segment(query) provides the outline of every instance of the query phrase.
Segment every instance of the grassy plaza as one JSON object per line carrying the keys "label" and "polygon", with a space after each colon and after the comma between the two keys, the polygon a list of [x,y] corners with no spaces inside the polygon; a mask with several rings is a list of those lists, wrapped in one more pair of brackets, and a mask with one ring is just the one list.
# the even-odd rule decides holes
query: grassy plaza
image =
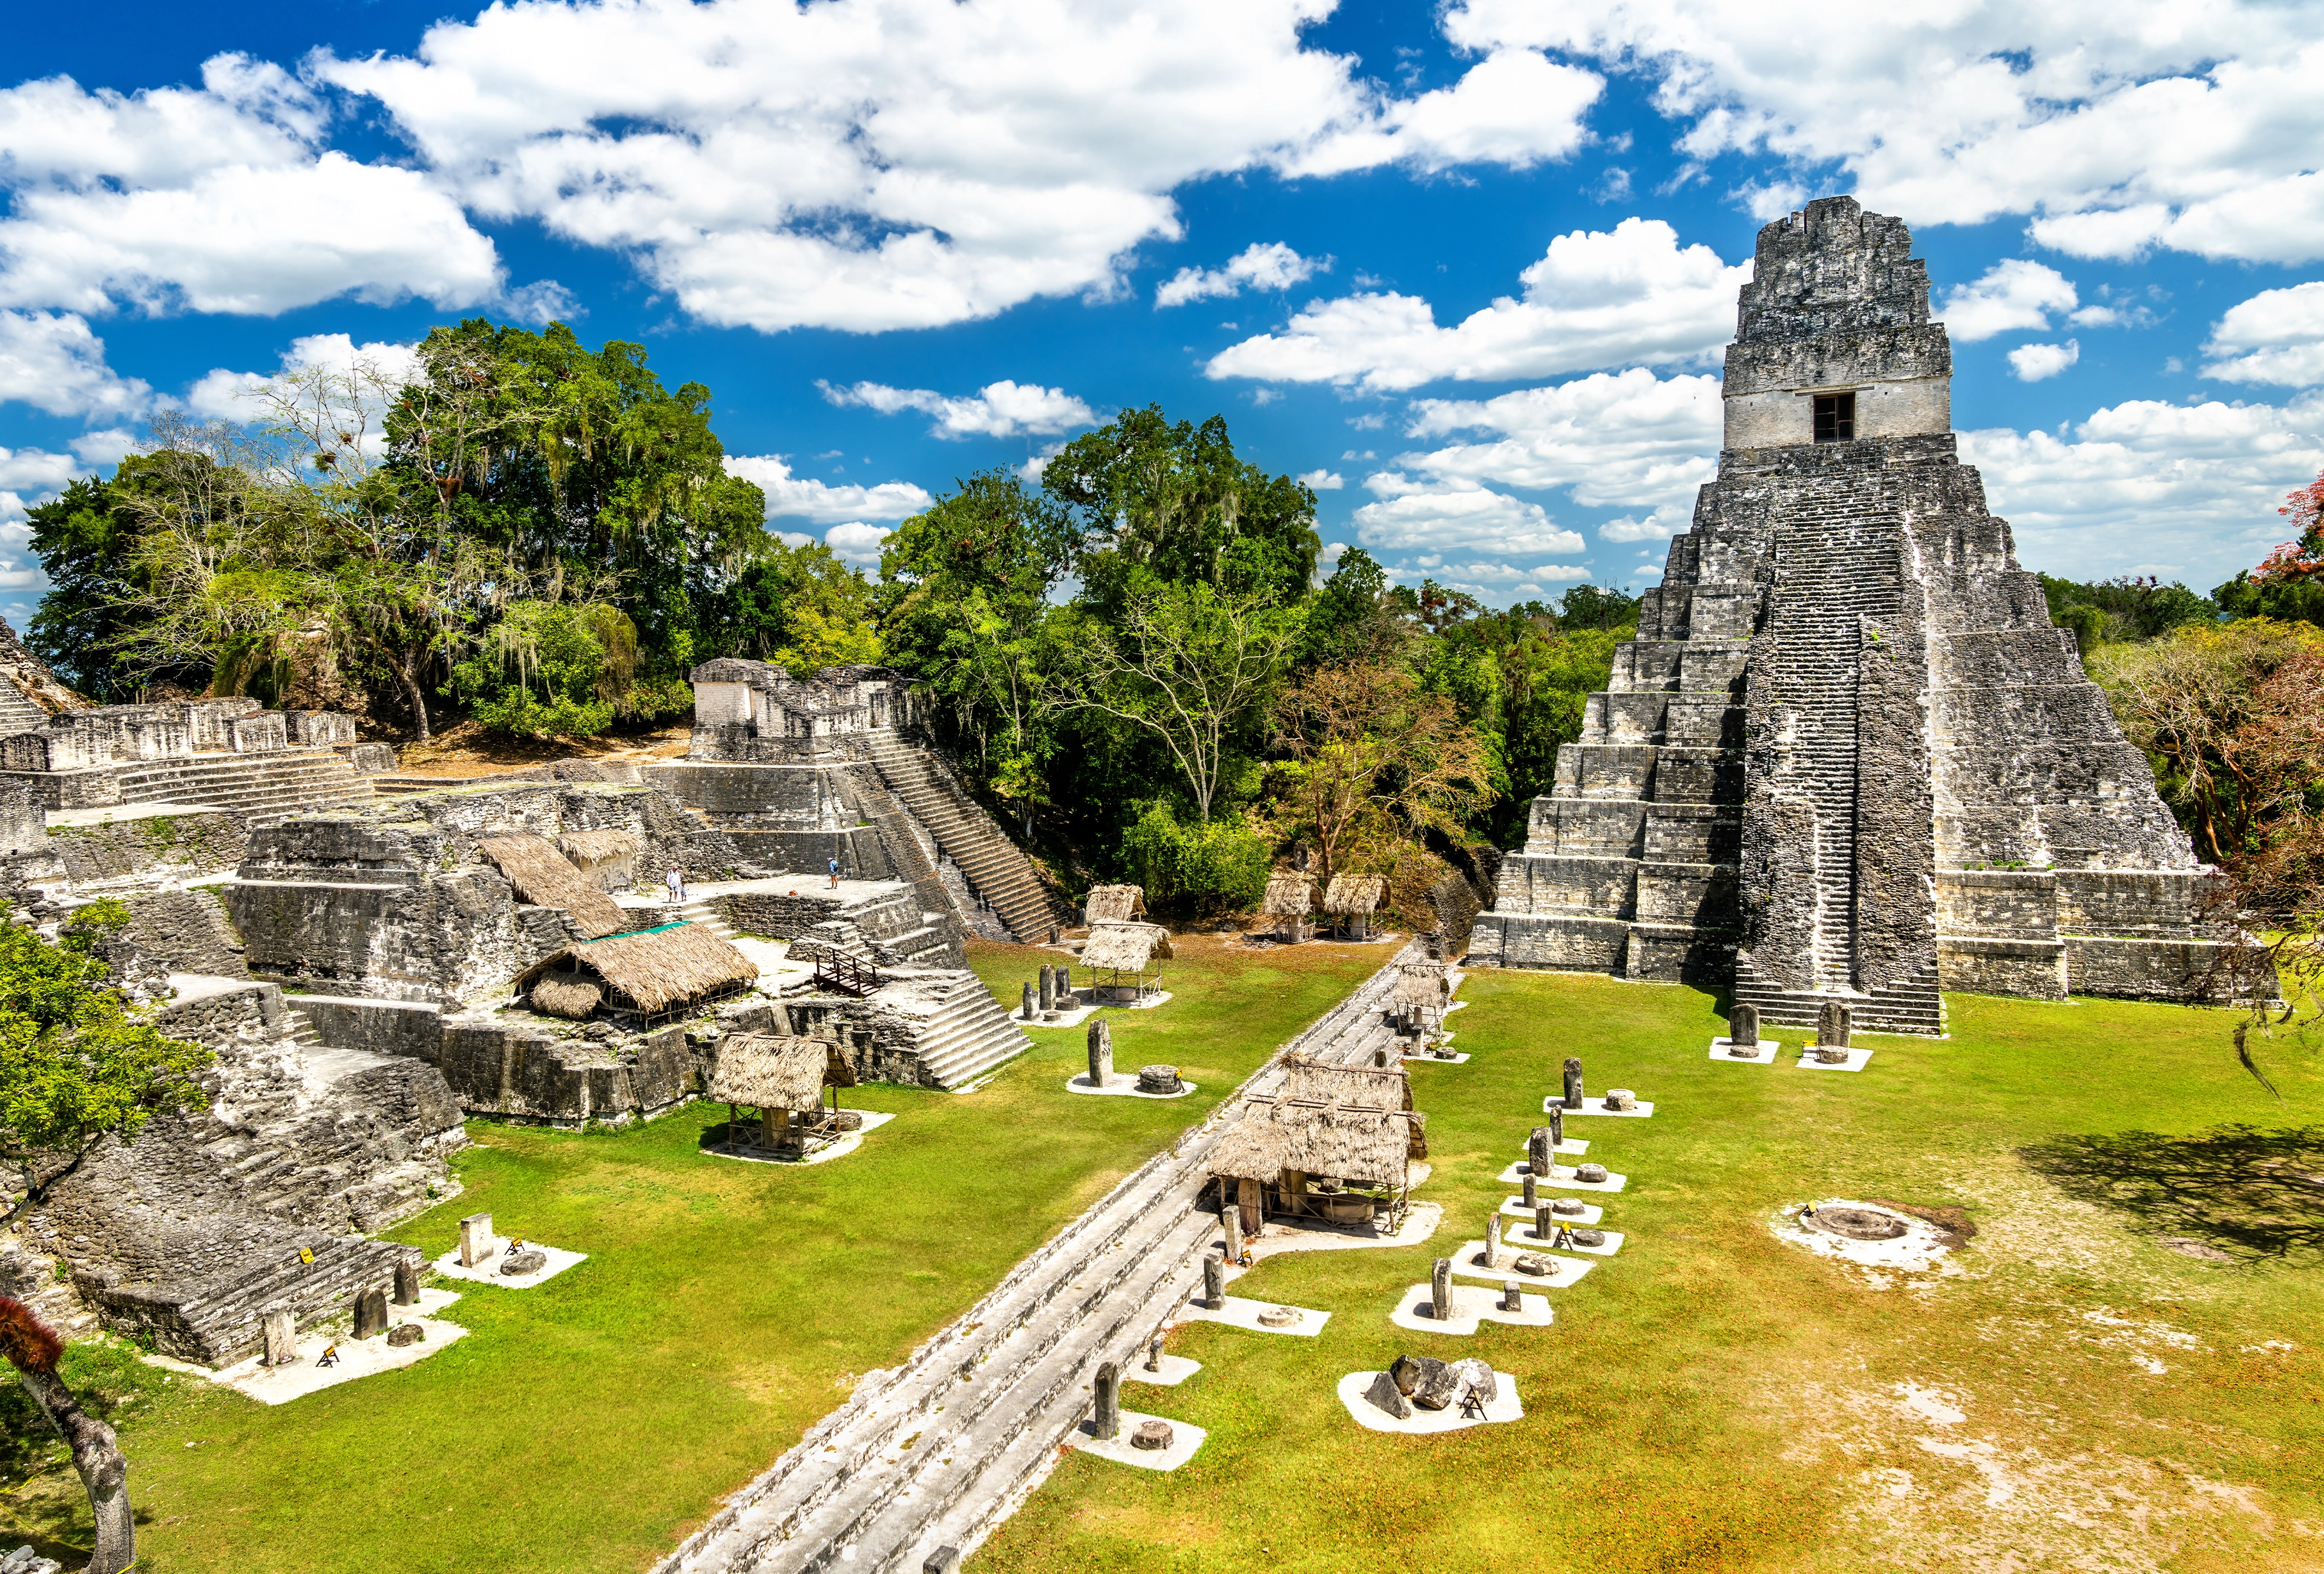
{"label": "grassy plaza", "polygon": [[[2164,1235],[2258,1250],[2301,1236],[2299,1179],[2324,1161],[2324,1067],[2298,1051],[2272,1058],[2281,1104],[2236,1066],[2223,1014],[2159,1005],[1950,998],[1950,1040],[1876,1037],[1868,1070],[1812,1075],[1775,1067],[1711,1062],[1716,1002],[1700,992],[1590,977],[1480,973],[1452,1021],[1469,1064],[1415,1069],[1444,1223],[1429,1245],[1269,1259],[1236,1292],[1330,1310],[1334,1320],[1312,1341],[1191,1324],[1170,1343],[1205,1369],[1177,1389],[1130,1389],[1126,1403],[1210,1429],[1194,1462],[1164,1477],[1073,1455],[974,1560],[982,1569],[1594,1569],[2070,1567],[2313,1568],[2324,1422],[2312,1255],[2220,1264],[2164,1248]],[[447,1315],[473,1333],[420,1365],[269,1408],[134,1363],[113,1342],[78,1347],[83,1380],[115,1396],[150,1570],[642,1569],[841,1400],[856,1374],[899,1360],[1386,958],[1378,946],[1250,953],[1186,936],[1159,1011],[1112,1013],[1118,1063],[1173,1060],[1202,1090],[1173,1104],[1066,1096],[1082,1030],[1033,1030],[1034,1051],[965,1097],[867,1086],[850,1103],[901,1115],[841,1162],[797,1170],[707,1159],[696,1150],[726,1111],[697,1104],[635,1131],[580,1134],[474,1124],[461,1196],[392,1233],[438,1253],[464,1212],[492,1210],[501,1229],[591,1253],[589,1263],[532,1292],[473,1288]],[[1627,1085],[1658,1105],[1653,1119],[1571,1122],[1628,1189],[1602,1200],[1624,1248],[1554,1299],[1554,1328],[1413,1336],[1388,1324],[1391,1298],[1481,1227],[1566,1053],[1582,1055],[1591,1091]],[[1333,1384],[1401,1352],[1481,1356],[1517,1379],[1527,1420],[1427,1440],[1362,1432],[1338,1406]],[[1766,1227],[1777,1207],[1831,1196],[1962,1209],[1977,1233],[1944,1270],[1888,1283],[1777,1242]],[[69,1473],[50,1469],[0,1505],[10,1538],[73,1542],[84,1502]],[[1004,999],[1046,953],[982,945],[971,960]],[[2092,1199],[2107,1187],[2143,1197],[2142,1212]]]}

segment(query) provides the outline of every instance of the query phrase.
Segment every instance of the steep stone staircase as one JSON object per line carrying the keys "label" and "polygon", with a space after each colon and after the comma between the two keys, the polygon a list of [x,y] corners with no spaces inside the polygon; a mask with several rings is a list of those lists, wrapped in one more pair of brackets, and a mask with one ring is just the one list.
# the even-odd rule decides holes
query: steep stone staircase
{"label": "steep stone staircase", "polygon": [[51,718],[49,714],[4,679],[0,679],[0,736],[42,728]]}
{"label": "steep stone staircase", "polygon": [[372,800],[374,784],[330,748],[296,748],[268,754],[198,755],[160,760],[121,774],[120,784],[123,803],[179,803],[215,808],[254,827],[270,826],[300,812]]}
{"label": "steep stone staircase", "polygon": [[937,1086],[949,1090],[965,1086],[1031,1046],[1007,1010],[973,972],[948,972],[938,1008],[916,1037],[923,1069]]}
{"label": "steep stone staircase", "polygon": [[[973,1547],[999,1522],[1091,1406],[1094,1369],[1104,1360],[1126,1361],[1148,1335],[1178,1315],[1199,1283],[1198,1255],[1213,1241],[1216,1222],[1199,1208],[1210,1152],[1241,1108],[1231,1099],[1015,1267],[993,1292],[893,1370],[871,1374],[842,1409],[817,1425],[659,1567],[656,1574],[789,1574],[842,1567],[865,1574],[917,1570],[939,1546]],[[1376,1020],[1393,986],[1401,955],[1286,1048],[1325,1049],[1368,1016]],[[1280,1079],[1279,1055],[1243,1091]]]}
{"label": "steep stone staircase", "polygon": [[1734,990],[1735,1003],[1757,1006],[1764,1023],[1793,1027],[1816,1027],[1822,1005],[1834,1000],[1850,1006],[1852,1031],[1942,1036],[1947,1027],[1936,965],[1929,964],[1904,984],[1868,991],[1790,991],[1760,977],[1747,960],[1738,958]]}
{"label": "steep stone staircase", "polygon": [[667,909],[652,910],[657,922],[643,926],[650,928],[679,920],[697,925],[720,939],[731,941],[737,938],[738,932],[716,911],[707,900],[696,897],[683,904],[672,915]]}
{"label": "steep stone staircase", "polygon": [[958,865],[980,898],[991,905],[1017,940],[1028,943],[1046,939],[1050,930],[1070,920],[1064,906],[1025,856],[987,811],[970,796],[930,750],[890,735],[873,735],[869,752],[882,782],[936,840],[942,852]]}

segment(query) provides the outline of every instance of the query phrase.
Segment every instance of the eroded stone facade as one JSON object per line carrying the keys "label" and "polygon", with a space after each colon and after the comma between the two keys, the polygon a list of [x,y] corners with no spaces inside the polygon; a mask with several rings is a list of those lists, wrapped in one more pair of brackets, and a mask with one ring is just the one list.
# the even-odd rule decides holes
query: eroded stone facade
{"label": "eroded stone facade", "polygon": [[2200,921],[2204,871],[2079,661],[2071,635],[2052,625],[2036,577],[2017,568],[2007,523],[1988,512],[1980,476],[1958,461],[1949,417],[1950,350],[1904,223],[1832,198],[1763,229],[1726,367],[1727,447],[1640,617],[1637,640],[1618,652],[1611,688],[1590,700],[1582,740],[1561,750],[1554,792],[1533,803],[1526,847],[1502,863],[1494,905],[1474,926],[1474,961],[1725,984],[1776,1023],[1812,1023],[1819,997],[1850,999],[1864,1024],[1936,1032],[1941,986],[2055,998],[2071,992],[2185,999],[2222,937]]}

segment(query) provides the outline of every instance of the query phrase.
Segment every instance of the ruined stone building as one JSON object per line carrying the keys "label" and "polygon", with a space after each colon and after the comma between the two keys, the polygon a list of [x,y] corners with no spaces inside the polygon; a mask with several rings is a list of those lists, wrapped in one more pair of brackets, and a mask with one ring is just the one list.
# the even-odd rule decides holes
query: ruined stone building
{"label": "ruined stone building", "polygon": [[[349,717],[264,711],[246,698],[103,708],[81,706],[0,627],[0,892],[19,919],[52,930],[92,900],[119,899],[131,917],[105,951],[134,998],[153,1001],[163,1030],[214,1050],[208,1112],[156,1121],[134,1143],[108,1145],[0,1245],[0,1292],[31,1295],[68,1327],[98,1320],[187,1358],[221,1364],[256,1349],[265,1317],[287,1310],[302,1326],[345,1311],[357,1293],[386,1285],[412,1250],[365,1237],[457,1190],[447,1161],[471,1117],[581,1127],[644,1120],[703,1096],[729,1036],[811,1032],[851,1078],[958,1088],[1029,1046],[964,960],[968,933],[1045,934],[1062,911],[1036,871],[929,751],[901,733],[891,672],[835,668],[803,684],[758,662],[708,663],[690,758],[664,766],[562,761],[510,775],[432,786],[397,777],[386,746],[357,744]],[[711,888],[672,906],[659,887],[670,867]]]}
{"label": "ruined stone building", "polygon": [[1590,699],[1582,741],[1561,748],[1554,792],[1533,801],[1526,846],[1502,861],[1493,906],[1474,921],[1471,961],[1732,986],[1772,1022],[1810,1023],[1821,999],[1852,1001],[1861,1026],[1940,1032],[1940,988],[2051,998],[2073,993],[2185,999],[2219,937],[2198,917],[2207,875],[2078,659],[2073,636],[2052,625],[2036,576],[2018,568],[2007,523],[1988,512],[1979,473],[1958,461],[1950,411],[1950,353],[1904,225],[1840,197],[1763,227],[1724,371],[1725,435],[1717,479],[1701,489],[1691,528],[1671,542],[1664,583],[1646,595],[1637,640],[1618,650],[1610,690]]}

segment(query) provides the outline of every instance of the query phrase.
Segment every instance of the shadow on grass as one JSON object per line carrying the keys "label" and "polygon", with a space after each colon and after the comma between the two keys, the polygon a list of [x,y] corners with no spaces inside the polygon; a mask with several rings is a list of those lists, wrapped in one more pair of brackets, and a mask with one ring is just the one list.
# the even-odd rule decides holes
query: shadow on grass
{"label": "shadow on grass", "polygon": [[2324,1126],[2273,1129],[2227,1124],[2202,1133],[2176,1136],[2141,1133],[2058,1136],[2018,1150],[2025,1162],[2070,1197],[2129,1213],[2182,1251],[2196,1246],[2189,1255],[2249,1263],[2324,1250]]}

